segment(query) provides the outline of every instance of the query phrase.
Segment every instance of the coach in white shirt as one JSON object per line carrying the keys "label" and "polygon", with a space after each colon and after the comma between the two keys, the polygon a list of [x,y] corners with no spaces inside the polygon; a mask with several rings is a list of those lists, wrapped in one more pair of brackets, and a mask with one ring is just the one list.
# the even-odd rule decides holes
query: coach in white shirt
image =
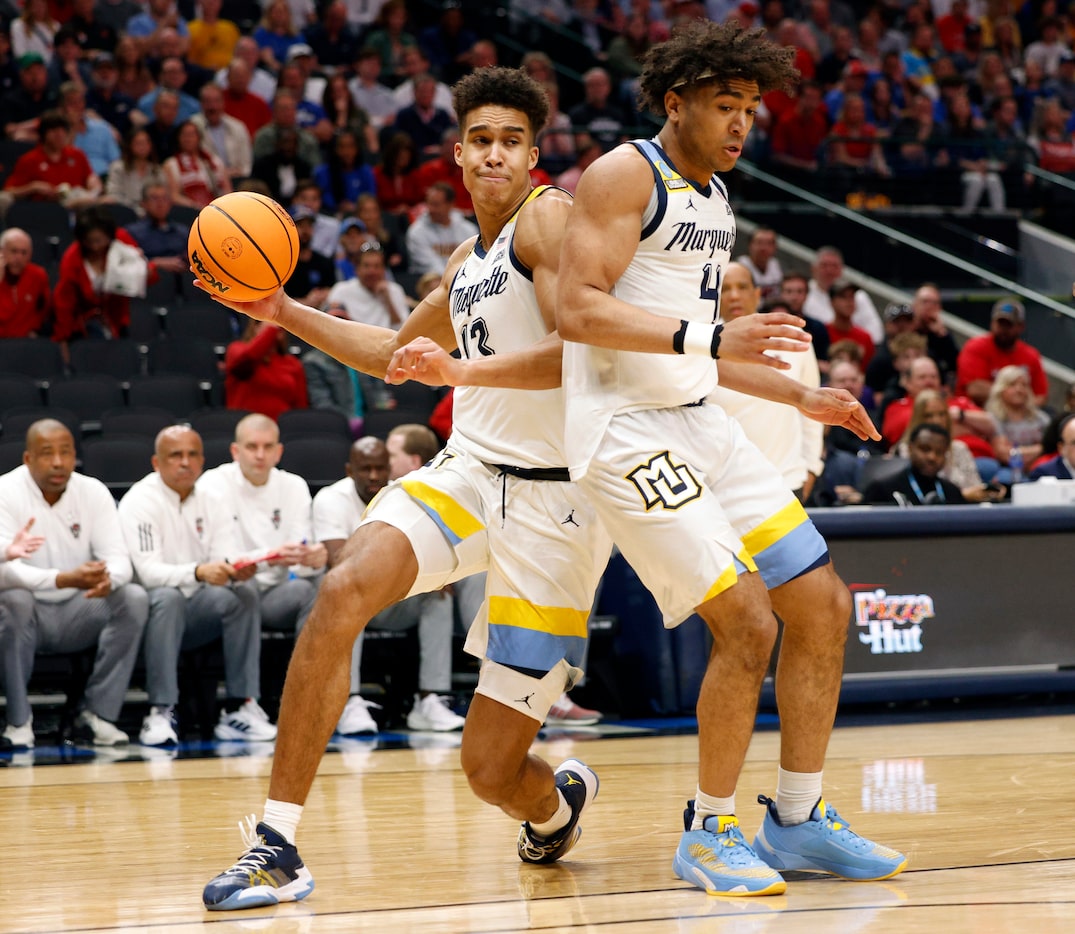
{"label": "coach in white shirt", "polygon": [[36,652],[67,653],[98,646],[93,668],[85,690],[84,708],[75,720],[76,731],[87,733],[96,746],[129,742],[127,735],[113,725],[120,713],[146,623],[148,603],[145,591],[132,581],[132,570],[111,494],[100,481],[74,472],[76,452],[72,433],[60,422],[46,418],[29,426],[23,465],[0,477],[0,541],[13,541],[32,519],[35,533],[45,540],[32,554],[0,564],[0,643],[7,703],[6,737],[14,747],[33,747],[34,737],[27,688]]}
{"label": "coach in white shirt", "polygon": [[[781,472],[788,486],[802,499],[808,496],[814,482],[821,473],[824,425],[807,418],[792,406],[768,401],[718,386],[709,398],[738,420],[747,436]],[[746,266],[732,261],[726,268],[722,277],[720,315],[724,323],[757,312],[761,294]],[[815,388],[820,385],[819,367],[811,346],[803,352],[773,353],[792,367],[783,374],[808,387]],[[785,306],[778,310],[791,311]]]}
{"label": "coach in white shirt", "polygon": [[205,465],[201,437],[189,427],[171,426],[158,433],[152,464],[155,471],[134,484],[119,504],[120,521],[137,578],[149,592],[149,616],[145,636],[147,687],[151,709],[142,726],[140,741],[146,745],[162,745],[178,741],[174,709],[179,695],[177,668],[181,652],[202,647],[222,637],[227,701],[213,733],[220,740],[273,740],[277,731],[256,701],[259,694],[260,636],[257,589],[250,581],[257,567],[252,564],[238,570],[229,560],[243,554],[231,508],[195,485]]}
{"label": "coach in white shirt", "polygon": [[[409,729],[427,731],[449,731],[462,728],[464,719],[451,711],[442,693],[451,690],[451,643],[454,612],[453,598],[445,591],[415,595],[385,609],[369,622],[371,628],[405,630],[417,626],[419,641],[419,692],[407,721]],[[317,539],[326,545],[330,567],[334,564],[343,546],[360,524],[367,505],[389,480],[389,455],[385,443],[373,437],[364,437],[353,443],[350,453],[346,477],[321,490],[314,498],[314,529]],[[362,637],[360,633],[352,656],[351,694],[340,721],[338,732],[375,732],[376,726],[366,710],[368,703],[360,697],[360,669]]]}
{"label": "coach in white shirt", "polygon": [[294,631],[305,621],[317,592],[317,576],[327,563],[327,551],[323,544],[313,542],[311,518],[312,501],[306,481],[300,476],[277,468],[283,452],[277,424],[265,415],[254,413],[237,422],[231,450],[233,461],[205,472],[198,484],[199,488],[215,494],[232,509],[237,522],[242,552],[253,557],[270,556],[258,563],[254,580],[258,590],[261,627],[273,630]]}

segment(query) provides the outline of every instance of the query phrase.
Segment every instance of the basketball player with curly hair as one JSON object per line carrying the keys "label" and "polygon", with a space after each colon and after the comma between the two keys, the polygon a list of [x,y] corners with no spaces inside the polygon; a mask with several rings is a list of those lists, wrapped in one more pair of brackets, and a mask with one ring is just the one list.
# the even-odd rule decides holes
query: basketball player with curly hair
{"label": "basketball player with curly hair", "polygon": [[[565,234],[557,293],[557,328],[565,342],[566,452],[572,476],[587,493],[620,550],[655,597],[670,628],[696,611],[705,619],[715,643],[698,701],[700,777],[672,867],[678,876],[716,895],[763,895],[786,891],[780,870],[814,870],[862,880],[894,876],[907,864],[904,855],[856,835],[822,797],[822,768],[837,706],[851,598],[830,560],[826,544],[783,479],[720,406],[704,401],[717,384],[761,394],[773,371],[727,361],[722,342],[729,329],[718,322],[721,281],[735,237],[735,218],[718,173],[732,170],[743,149],[763,93],[794,80],[791,51],[766,41],[763,31],[706,22],[691,25],[649,53],[641,78],[641,102],[665,119],[655,138],[623,144],[594,163],[582,177]],[[735,795],[777,629],[774,609],[785,624],[775,682],[781,718],[781,753],[775,801],[760,795],[766,813],[752,847],[739,829]]]}

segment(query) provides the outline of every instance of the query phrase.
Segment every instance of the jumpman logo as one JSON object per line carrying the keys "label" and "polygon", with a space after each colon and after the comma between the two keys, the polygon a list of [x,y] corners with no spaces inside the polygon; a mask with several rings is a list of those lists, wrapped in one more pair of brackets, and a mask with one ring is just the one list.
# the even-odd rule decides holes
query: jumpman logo
{"label": "jumpman logo", "polygon": [[561,773],[566,775],[566,779],[565,786],[580,785],[584,784],[584,783],[575,778],[571,773],[567,772],[568,773]]}
{"label": "jumpman logo", "polygon": [[523,697],[515,699],[515,703],[525,704],[528,709],[532,709],[530,702],[530,698],[532,698],[536,692],[531,693]]}
{"label": "jumpman logo", "polygon": [[689,209],[697,211],[697,208],[693,204],[692,198],[689,195],[687,206],[686,204],[686,209]]}
{"label": "jumpman logo", "polygon": [[574,509],[572,509],[568,516],[561,522],[562,525],[566,525],[570,524],[575,526],[580,527],[579,523],[574,519]]}

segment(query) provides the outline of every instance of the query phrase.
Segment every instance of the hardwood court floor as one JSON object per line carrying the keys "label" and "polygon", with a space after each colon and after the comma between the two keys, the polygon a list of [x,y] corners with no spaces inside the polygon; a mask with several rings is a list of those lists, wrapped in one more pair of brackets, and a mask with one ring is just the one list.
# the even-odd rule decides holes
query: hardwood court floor
{"label": "hardwood court floor", "polygon": [[[713,898],[673,877],[670,868],[684,800],[695,786],[694,736],[549,740],[536,749],[553,762],[577,754],[600,772],[601,793],[584,820],[585,834],[567,862],[549,867],[524,866],[514,854],[514,822],[472,797],[458,769],[456,749],[438,745],[412,750],[385,750],[360,742],[326,756],[300,832],[300,849],[318,884],[306,902],[247,912],[207,913],[200,904],[201,886],[242,851],[236,820],[261,807],[271,760],[250,756],[205,760],[162,760],[0,770],[0,820],[5,846],[0,875],[1,932],[291,932],[607,932],[640,934],[854,932],[1030,932],[1041,934],[1075,930],[1075,824],[1071,783],[1075,768],[1075,720],[1064,715],[1005,720],[842,728],[834,734],[826,775],[827,795],[854,827],[910,853],[910,869],[887,883],[851,883],[822,878],[792,878],[785,896],[751,899]],[[739,811],[750,838],[762,815],[752,793],[774,789],[778,736],[761,732],[754,740],[740,786]]]}

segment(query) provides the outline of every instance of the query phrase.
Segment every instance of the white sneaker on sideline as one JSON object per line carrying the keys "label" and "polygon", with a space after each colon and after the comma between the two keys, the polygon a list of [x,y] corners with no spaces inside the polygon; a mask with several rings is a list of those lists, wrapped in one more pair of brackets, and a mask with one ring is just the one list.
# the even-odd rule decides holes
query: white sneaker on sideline
{"label": "white sneaker on sideline", "polygon": [[232,712],[222,711],[219,722],[214,729],[214,737],[219,740],[231,740],[270,741],[276,739],[277,729],[269,720],[268,716],[253,698],[246,700],[240,708]]}
{"label": "white sneaker on sideline", "polygon": [[381,705],[367,701],[358,695],[351,695],[348,699],[340,718],[335,732],[340,735],[347,736],[362,734],[376,734],[379,730],[378,725],[369,712],[369,708],[381,709]]}
{"label": "white sneaker on sideline", "polygon": [[75,719],[74,726],[77,730],[90,733],[93,745],[98,746],[112,746],[130,743],[128,735],[120,730],[111,723],[99,717],[88,709],[83,709]]}
{"label": "white sneaker on sideline", "polygon": [[35,738],[33,730],[33,722],[32,716],[21,726],[15,726],[8,723],[3,732],[3,736],[10,742],[13,749],[32,749],[35,744]]}
{"label": "white sneaker on sideline", "polygon": [[149,714],[144,718],[139,737],[139,742],[146,746],[160,746],[178,743],[177,724],[173,706],[151,706]]}
{"label": "white sneaker on sideline", "polygon": [[460,729],[464,726],[465,718],[453,712],[448,705],[448,698],[441,695],[429,694],[424,697],[415,694],[415,703],[407,718],[407,725],[410,730],[421,731],[451,731]]}

